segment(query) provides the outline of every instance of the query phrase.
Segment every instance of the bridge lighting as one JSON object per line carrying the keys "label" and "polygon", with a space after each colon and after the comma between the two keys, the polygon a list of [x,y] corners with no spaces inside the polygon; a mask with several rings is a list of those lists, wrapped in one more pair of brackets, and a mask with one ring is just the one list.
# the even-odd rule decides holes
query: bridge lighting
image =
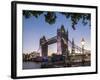
{"label": "bridge lighting", "polygon": [[84,38],[82,38],[81,43],[83,47],[85,43],[85,42]]}
{"label": "bridge lighting", "polygon": [[62,28],[62,33],[64,33],[64,30]]}

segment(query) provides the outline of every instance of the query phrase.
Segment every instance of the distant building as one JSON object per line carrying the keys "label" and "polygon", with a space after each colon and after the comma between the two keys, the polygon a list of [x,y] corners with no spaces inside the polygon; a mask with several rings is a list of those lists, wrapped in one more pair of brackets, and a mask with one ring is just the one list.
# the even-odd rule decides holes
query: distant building
{"label": "distant building", "polygon": [[25,53],[27,54],[23,53],[23,61],[28,61],[41,55],[40,54],[40,53],[34,51],[28,54],[29,53]]}
{"label": "distant building", "polygon": [[31,52],[30,54],[30,58],[37,58],[35,57],[40,56],[40,53],[33,51],[35,52]]}

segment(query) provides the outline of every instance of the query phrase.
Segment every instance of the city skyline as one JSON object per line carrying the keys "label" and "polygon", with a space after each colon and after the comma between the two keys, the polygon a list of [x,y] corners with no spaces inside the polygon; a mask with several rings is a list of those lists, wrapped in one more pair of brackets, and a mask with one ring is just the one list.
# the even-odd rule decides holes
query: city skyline
{"label": "city skyline", "polygon": [[[37,18],[36,18],[33,16],[32,16],[29,18],[28,19],[23,16],[23,31],[22,33],[23,37],[22,41],[23,39],[23,53],[29,53],[35,51],[37,51],[39,47],[39,41],[42,36],[44,36],[48,39],[52,37],[57,35],[57,29],[61,27],[61,25],[64,25],[66,32],[68,29],[69,34],[69,38],[71,41],[73,37],[75,44],[76,44],[81,47],[81,39],[84,38],[86,43],[85,44],[85,49],[89,49],[90,51],[91,47],[91,30],[89,24],[88,24],[84,26],[81,22],[81,19],[76,26],[76,30],[73,30],[71,26],[71,22],[70,18],[68,19],[65,18],[67,17],[60,15],[62,14],[58,14],[56,11],[57,15],[57,20],[55,24],[51,25],[45,22],[44,16],[42,15],[41,15]],[[50,53],[57,52],[57,44],[55,43],[56,44],[51,44],[54,46],[49,45],[48,50],[49,55]]]}

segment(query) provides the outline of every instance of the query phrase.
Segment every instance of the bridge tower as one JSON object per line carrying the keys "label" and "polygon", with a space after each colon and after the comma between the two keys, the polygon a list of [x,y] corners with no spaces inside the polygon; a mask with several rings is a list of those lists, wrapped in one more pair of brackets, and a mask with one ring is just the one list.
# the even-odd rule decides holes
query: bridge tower
{"label": "bridge tower", "polygon": [[64,62],[67,63],[68,58],[69,54],[68,47],[68,29],[66,33],[64,26],[62,25],[60,29],[57,30],[57,46],[58,44],[60,45],[56,47],[59,47],[57,49],[61,48],[59,49],[61,50],[57,50],[57,52],[61,52],[62,56],[64,56]]}
{"label": "bridge tower", "polygon": [[48,55],[48,46],[47,41],[44,35],[40,40],[41,52],[41,53],[43,57],[47,57]]}
{"label": "bridge tower", "polygon": [[61,29],[61,43],[62,55],[66,55],[67,52],[68,54],[68,29],[66,33],[64,26],[62,24]]}
{"label": "bridge tower", "polygon": [[62,54],[61,47],[61,30],[59,29],[57,29],[57,54]]}

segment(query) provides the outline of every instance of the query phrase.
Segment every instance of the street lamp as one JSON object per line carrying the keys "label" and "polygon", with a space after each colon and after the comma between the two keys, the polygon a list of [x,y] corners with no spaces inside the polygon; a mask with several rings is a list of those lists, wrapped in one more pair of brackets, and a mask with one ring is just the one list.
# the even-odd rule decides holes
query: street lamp
{"label": "street lamp", "polygon": [[83,37],[81,41],[82,47],[82,55],[83,53],[82,60],[82,64],[84,67],[84,47],[85,41]]}

